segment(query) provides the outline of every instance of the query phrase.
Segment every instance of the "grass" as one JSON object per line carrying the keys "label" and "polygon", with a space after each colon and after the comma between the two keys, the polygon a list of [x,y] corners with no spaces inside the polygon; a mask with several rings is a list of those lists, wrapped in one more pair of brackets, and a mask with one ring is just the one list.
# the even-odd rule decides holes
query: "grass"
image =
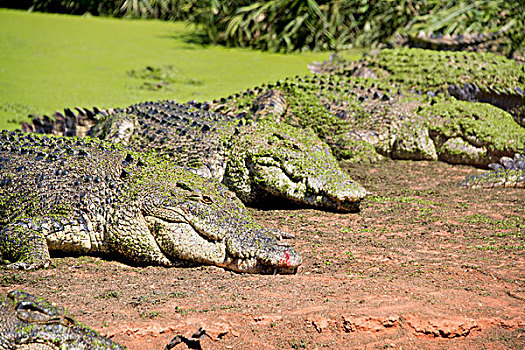
{"label": "grass", "polygon": [[[65,107],[121,107],[146,100],[175,99],[180,102],[191,100],[210,100],[228,95],[265,82],[273,82],[285,77],[308,73],[306,65],[311,61],[327,59],[328,53],[278,54],[267,53],[245,49],[231,49],[218,46],[207,46],[199,43],[199,34],[195,29],[178,22],[130,20],[34,13],[0,9],[0,129],[13,129],[30,114],[48,114]],[[153,83],[147,75],[137,73],[148,71],[149,66],[155,72],[168,69],[169,86]]]}

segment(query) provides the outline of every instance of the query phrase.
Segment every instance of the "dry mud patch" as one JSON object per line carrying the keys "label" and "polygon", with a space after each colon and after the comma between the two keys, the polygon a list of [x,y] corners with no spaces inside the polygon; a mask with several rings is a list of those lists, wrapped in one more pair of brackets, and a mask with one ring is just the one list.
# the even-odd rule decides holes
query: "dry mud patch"
{"label": "dry mud patch", "polygon": [[[297,275],[287,276],[241,275],[213,267],[179,268],[137,267],[93,257],[59,257],[54,260],[55,268],[26,272],[0,270],[0,292],[21,289],[46,298],[67,308],[76,318],[131,349],[162,349],[177,334],[189,336],[201,326],[211,335],[200,342],[204,349],[445,349],[523,349],[525,345],[525,191],[521,189],[465,189],[455,186],[465,175],[479,172],[471,167],[453,166],[438,162],[407,162],[400,161],[371,165],[347,166],[348,172],[374,194],[363,202],[360,213],[338,214],[313,210],[273,211],[253,210],[253,214],[268,226],[281,228],[296,235],[295,245],[305,260]],[[178,345],[174,349],[184,349],[186,345]]]}

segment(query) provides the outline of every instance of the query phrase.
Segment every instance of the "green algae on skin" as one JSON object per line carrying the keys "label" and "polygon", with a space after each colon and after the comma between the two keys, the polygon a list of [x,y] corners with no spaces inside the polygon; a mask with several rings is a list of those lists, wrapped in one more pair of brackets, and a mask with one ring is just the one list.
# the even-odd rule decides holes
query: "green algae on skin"
{"label": "green algae on skin", "polygon": [[479,146],[486,146],[496,151],[507,152],[515,152],[525,148],[525,128],[521,127],[515,122],[510,114],[500,109],[489,104],[472,102],[458,101],[454,99],[445,101],[422,107],[417,111],[418,115],[425,117],[430,131],[441,135],[447,138],[457,137],[460,136],[474,145]]}
{"label": "green algae on skin", "polygon": [[[342,171],[325,143],[318,139],[313,131],[307,128],[301,130],[285,124],[276,123],[270,120],[263,120],[256,122],[252,122],[241,128],[232,145],[231,154],[225,177],[225,182],[235,188],[241,199],[246,198],[249,202],[252,196],[267,196],[270,201],[272,196],[285,198],[300,205],[306,205],[330,210],[347,211],[354,211],[358,209],[359,203],[367,194],[366,190]],[[251,182],[255,182],[256,188],[266,189],[266,192],[254,192]]]}
{"label": "green algae on skin", "polygon": [[525,148],[525,129],[516,123],[510,114],[489,104],[460,101],[452,99],[425,106],[419,109],[417,114],[426,120],[426,124],[440,159],[451,163],[468,164],[486,167],[490,162],[495,162],[502,156],[511,156]]}
{"label": "green algae on skin", "polygon": [[391,81],[400,82],[409,87],[420,89],[443,89],[452,84],[474,83],[480,88],[490,89],[500,92],[513,92],[515,87],[522,88],[525,84],[525,66],[505,57],[488,53],[438,51],[419,49],[399,48],[382,50],[375,56],[367,56],[364,60],[372,67],[382,69],[389,73],[387,79]]}

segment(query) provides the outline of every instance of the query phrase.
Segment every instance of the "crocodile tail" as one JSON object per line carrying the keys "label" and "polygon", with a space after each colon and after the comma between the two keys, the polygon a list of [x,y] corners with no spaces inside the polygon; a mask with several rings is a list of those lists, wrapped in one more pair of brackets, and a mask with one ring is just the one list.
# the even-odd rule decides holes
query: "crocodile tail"
{"label": "crocodile tail", "polygon": [[460,183],[460,187],[479,188],[508,187],[521,188],[525,188],[525,149],[522,154],[516,153],[513,158],[509,157],[502,157],[498,163],[492,163],[487,166],[492,169],[482,174],[468,176],[465,180]]}
{"label": "crocodile tail", "polygon": [[57,111],[50,117],[46,115],[36,116],[30,114],[30,122],[22,122],[21,129],[24,132],[47,134],[52,134],[62,136],[74,136],[83,137],[90,134],[92,129],[103,120],[107,118],[109,115],[114,113],[113,109],[106,110],[95,107],[91,110],[86,108],[75,107],[75,109],[65,108],[63,112]]}

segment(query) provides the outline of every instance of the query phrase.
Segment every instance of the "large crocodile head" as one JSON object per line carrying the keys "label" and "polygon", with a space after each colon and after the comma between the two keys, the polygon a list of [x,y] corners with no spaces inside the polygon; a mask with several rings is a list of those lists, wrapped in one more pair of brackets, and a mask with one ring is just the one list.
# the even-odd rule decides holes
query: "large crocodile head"
{"label": "large crocodile head", "polygon": [[278,124],[269,120],[262,120],[240,127],[233,141],[223,182],[237,193],[244,202],[266,205],[272,207],[284,206],[285,201],[294,203],[300,207],[312,207],[345,212],[358,210],[360,201],[368,194],[365,189],[343,172],[327,145],[309,128],[300,129],[284,124]]}
{"label": "large crocodile head", "polygon": [[73,350],[88,349],[99,350],[126,349],[112,341],[103,337],[68,315],[63,308],[55,306],[45,299],[19,291],[11,291],[6,297],[0,296],[0,349],[52,350],[67,349]]}
{"label": "large crocodile head", "polygon": [[207,180],[166,163],[169,173],[163,171],[158,173],[166,174],[167,179],[155,179],[148,186],[156,189],[144,199],[142,211],[149,230],[169,260],[183,260],[220,266],[237,272],[254,273],[295,273],[302,261],[300,255],[292,248],[279,239],[288,235],[278,230],[265,228],[253,220],[237,197],[222,185],[214,181]]}

